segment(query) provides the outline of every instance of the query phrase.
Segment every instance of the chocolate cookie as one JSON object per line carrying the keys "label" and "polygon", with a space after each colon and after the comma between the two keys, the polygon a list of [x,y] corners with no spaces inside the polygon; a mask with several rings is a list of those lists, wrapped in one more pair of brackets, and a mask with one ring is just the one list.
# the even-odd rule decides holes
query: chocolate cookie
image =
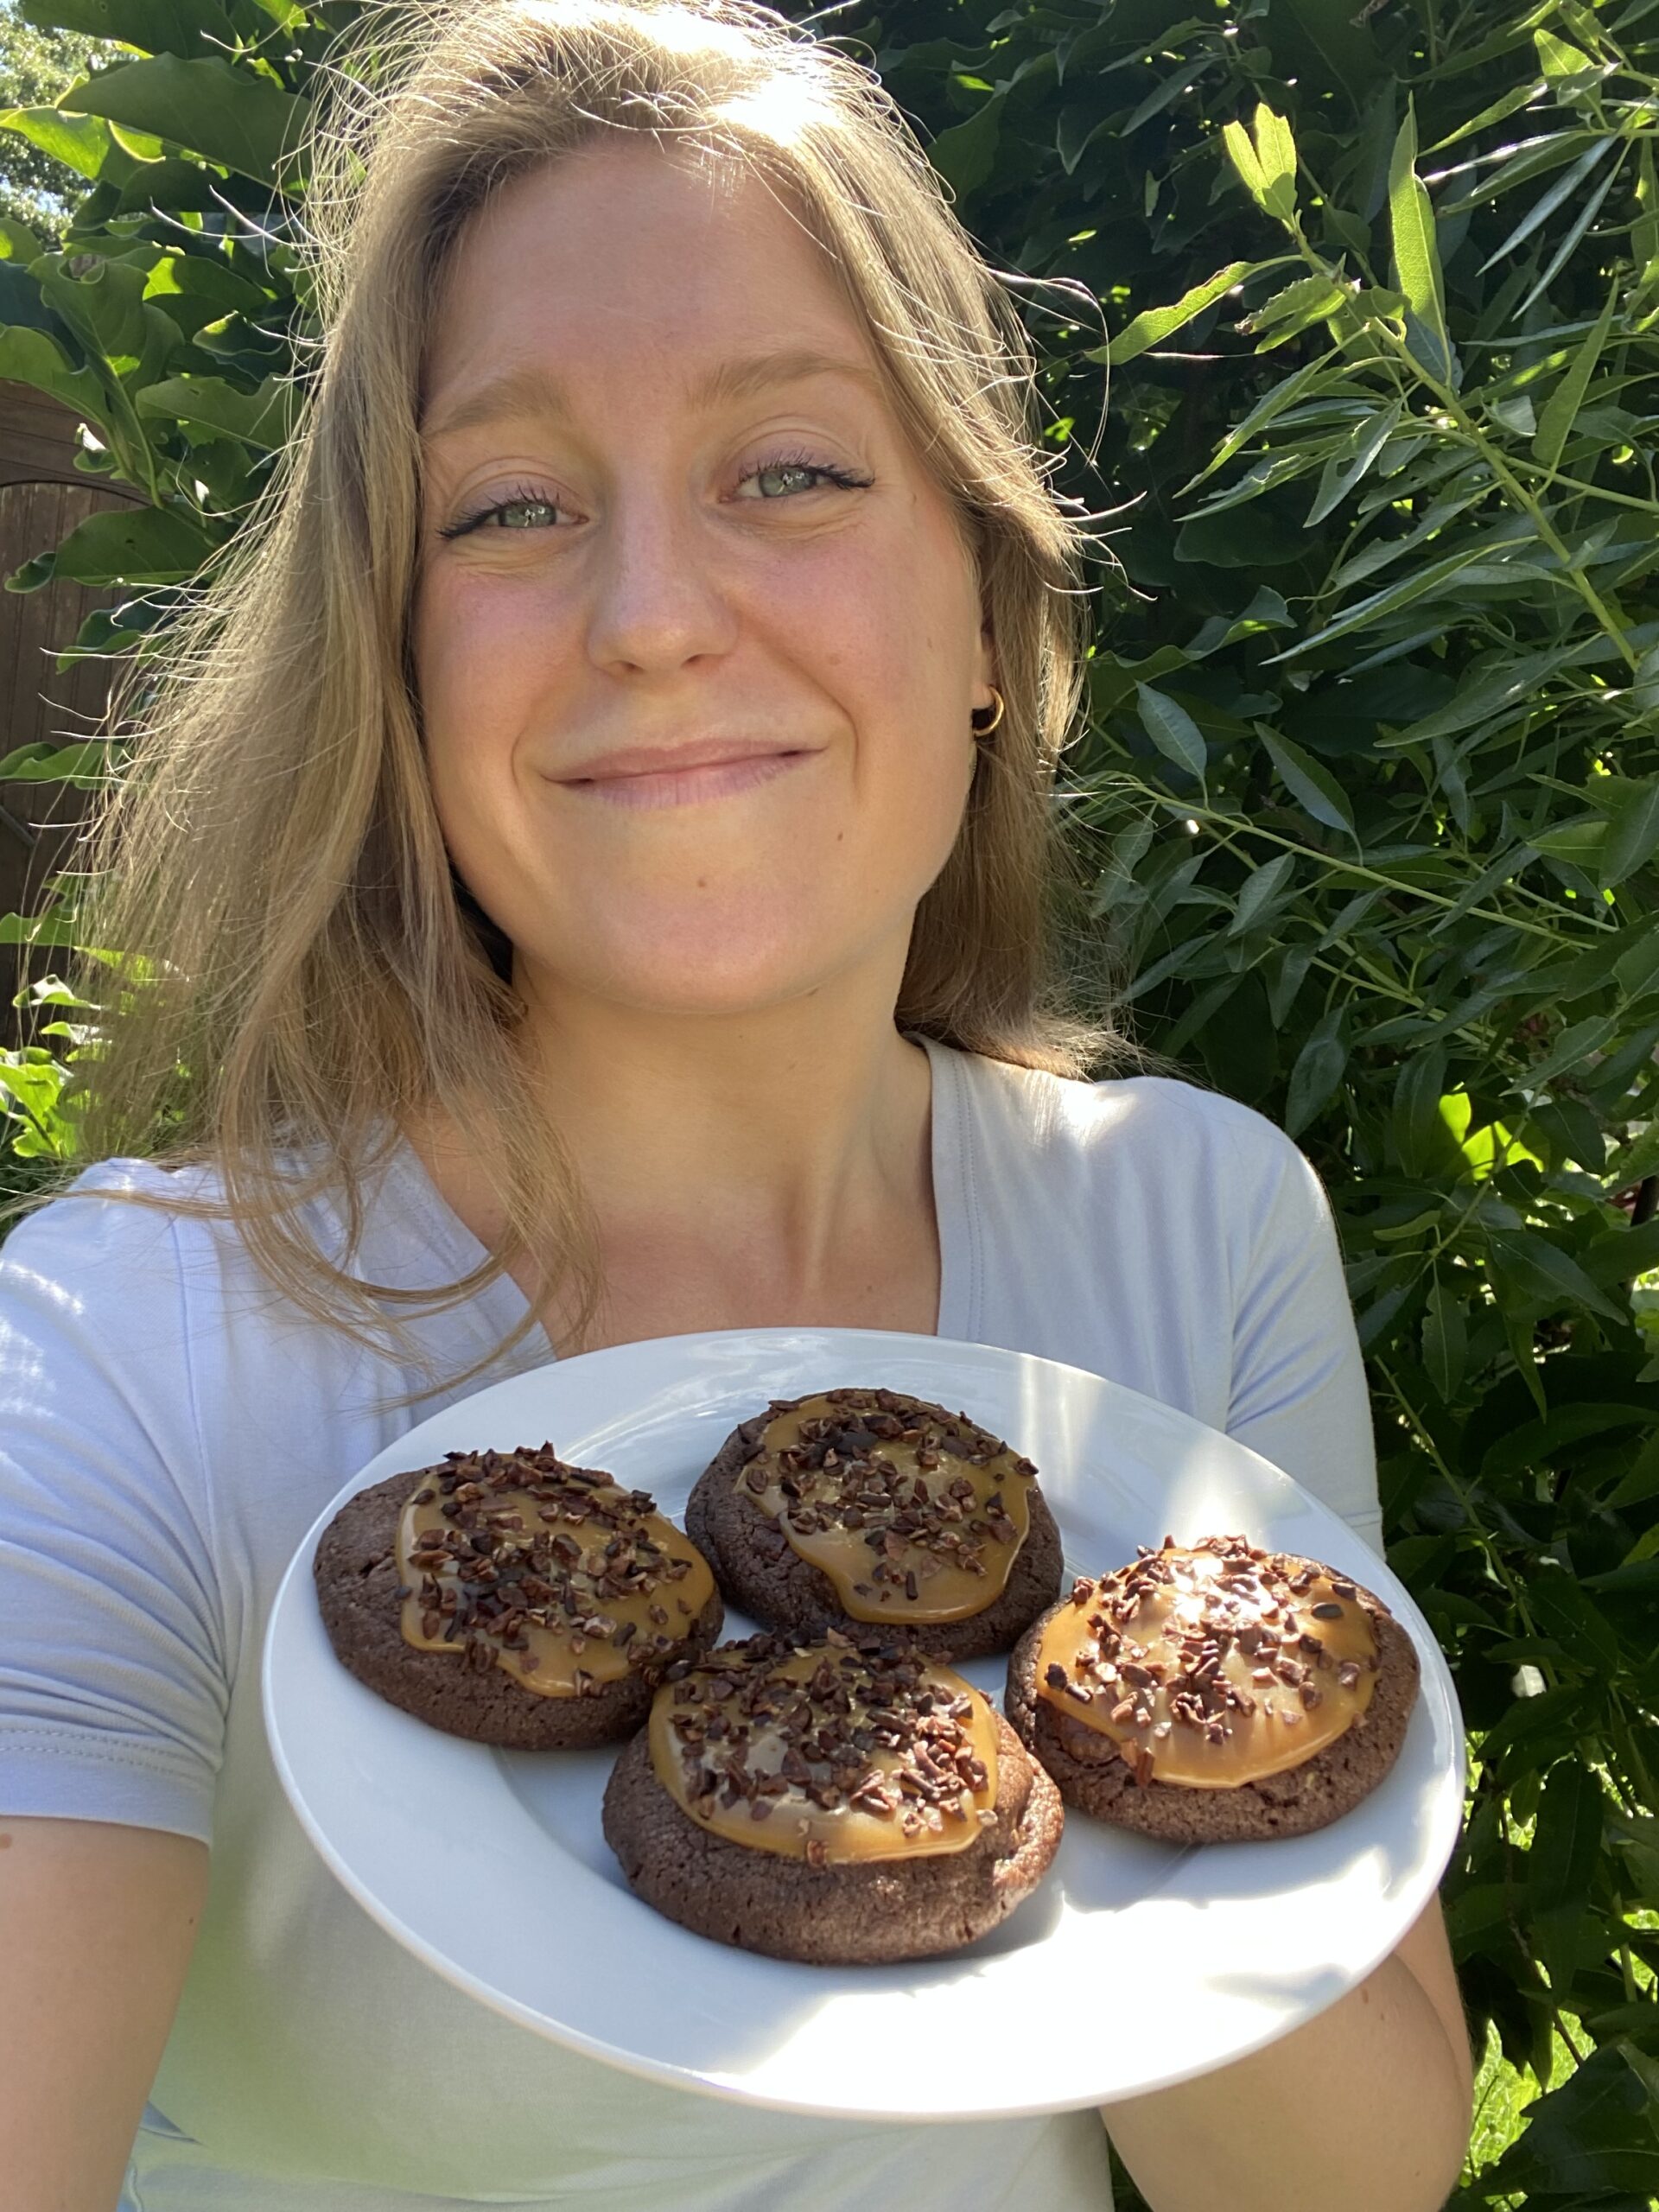
{"label": "chocolate cookie", "polygon": [[886,1389],[845,1389],[775,1402],[734,1431],[694,1487],[686,1506],[686,1530],[710,1560],[727,1600],[769,1627],[795,1634],[872,1624],[904,1632],[918,1650],[942,1660],[963,1660],[1006,1649],[1059,1592],[1062,1540],[1037,1483],[1035,1467],[964,1414]]}
{"label": "chocolate cookie", "polygon": [[390,1702],[448,1734],[520,1750],[578,1749],[622,1738],[641,1726],[666,1667],[712,1644],[723,1624],[723,1609],[706,1561],[655,1511],[646,1493],[622,1490],[600,1471],[567,1467],[547,1446],[536,1452],[449,1455],[442,1465],[391,1475],[349,1500],[322,1534],[314,1577],[322,1619],[336,1656],[357,1678]]}
{"label": "chocolate cookie", "polygon": [[1141,1834],[1182,1845],[1306,1834],[1342,1817],[1382,1782],[1397,1758],[1417,1695],[1421,1668],[1410,1637],[1372,1592],[1313,1560],[1255,1549],[1240,1536],[1142,1551],[1135,1565],[1095,1581],[1083,1580],[1026,1633],[1010,1659],[1005,1707],[1015,1731],[1057,1783],[1066,1805]]}
{"label": "chocolate cookie", "polygon": [[957,1950],[1000,1923],[1037,1886],[1057,1850],[1064,1818],[1058,1791],[1000,1716],[964,1682],[895,1639],[855,1647],[834,1632],[813,1644],[764,1636],[723,1646],[657,1694],[651,1721],[619,1758],[603,1799],[603,1830],[633,1891],[666,1916],[715,1941],[812,1964],[880,1963]]}

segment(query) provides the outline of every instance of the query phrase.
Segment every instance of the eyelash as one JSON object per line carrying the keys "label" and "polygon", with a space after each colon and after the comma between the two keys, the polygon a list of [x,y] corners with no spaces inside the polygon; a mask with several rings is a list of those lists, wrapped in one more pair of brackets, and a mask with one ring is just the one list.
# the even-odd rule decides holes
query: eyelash
{"label": "eyelash", "polygon": [[[804,469],[844,490],[868,489],[874,480],[834,465],[818,462],[804,454],[780,454],[756,465],[746,474],[743,481],[763,474],[793,468]],[[468,533],[509,507],[524,505],[558,505],[542,493],[522,486],[514,488],[507,496],[439,529],[438,537],[449,541]]]}

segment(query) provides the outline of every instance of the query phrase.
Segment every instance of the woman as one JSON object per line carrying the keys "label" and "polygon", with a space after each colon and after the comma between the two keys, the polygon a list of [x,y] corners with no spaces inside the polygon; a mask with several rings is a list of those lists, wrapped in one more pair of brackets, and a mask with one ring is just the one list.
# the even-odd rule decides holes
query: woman
{"label": "woman", "polygon": [[[1098,1369],[1230,1430],[1281,1462],[1380,1542],[1359,1362],[1322,1194],[1294,1147],[1248,1111],[1170,1081],[1083,1082],[1099,1038],[1055,1013],[1041,946],[1053,762],[1075,695],[1071,543],[1028,446],[1029,369],[1009,313],[870,81],[758,10],[557,0],[466,0],[421,15],[382,105],[342,120],[321,280],[327,345],[306,431],[150,716],[143,779],[114,809],[96,941],[137,952],[88,1123],[105,1162],[16,1230],[1,1257],[0,1936],[7,1959],[0,2160],[18,2206],[108,2212],[125,2168],[133,2212],[398,2212],[439,2202],[675,2212],[1109,2203],[1105,2136],[1094,2113],[938,2129],[841,2125],[727,2106],[645,2084],[522,2032],[417,1967],[332,1882],[280,1797],[257,1713],[257,1654],[276,1580],[317,1510],[411,1419],[511,1369],[601,1344],[707,1328],[810,1322],[979,1338]],[[1366,1983],[1309,2026],[1239,2064],[1104,2115],[1155,2212],[1428,2211],[1453,2184],[1468,2120],[1468,2051],[1435,1908]]]}

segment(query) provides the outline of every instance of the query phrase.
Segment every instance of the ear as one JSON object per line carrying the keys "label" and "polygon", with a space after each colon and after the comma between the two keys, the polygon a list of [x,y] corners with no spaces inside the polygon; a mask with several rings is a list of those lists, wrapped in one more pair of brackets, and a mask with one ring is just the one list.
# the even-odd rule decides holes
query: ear
{"label": "ear", "polygon": [[994,639],[988,617],[982,624],[976,657],[975,683],[976,711],[981,708],[989,708],[993,702],[987,694],[991,687],[997,683],[997,663]]}

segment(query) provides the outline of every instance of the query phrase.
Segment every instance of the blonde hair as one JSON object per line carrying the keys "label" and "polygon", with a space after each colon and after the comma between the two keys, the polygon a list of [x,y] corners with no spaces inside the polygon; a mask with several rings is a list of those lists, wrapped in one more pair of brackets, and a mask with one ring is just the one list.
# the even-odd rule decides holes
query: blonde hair
{"label": "blonde hair", "polygon": [[[426,778],[407,644],[417,537],[422,338],[447,261],[469,219],[505,183],[617,130],[651,134],[753,166],[779,188],[841,276],[913,446],[954,503],[976,556],[1007,711],[981,756],[956,849],[919,906],[895,1015],[898,1026],[968,1051],[1068,1075],[1083,1072],[1109,1045],[1106,1027],[1066,1010],[1050,951],[1055,887],[1065,875],[1052,786],[1076,707],[1080,664],[1077,529],[1052,495],[1034,435],[1033,359],[1007,293],[976,251],[892,100],[861,66],[743,0],[426,0],[372,15],[343,56],[315,132],[312,271],[323,338],[306,416],[268,491],[146,679],[136,767],[96,824],[85,943],[121,950],[81,967],[80,988],[105,1007],[81,1103],[85,1149],[215,1166],[221,1196],[181,1190],[177,1208],[231,1219],[266,1277],[308,1313],[378,1345],[400,1305],[445,1311],[527,1255],[544,1287],[575,1287],[575,1340],[592,1320],[601,1275],[571,1163],[537,1111],[515,1035],[505,947],[450,869]],[[467,1277],[419,1293],[362,1281],[351,1267],[364,1216],[363,1179],[422,1109],[461,1100],[507,1226],[505,1242]],[[338,1267],[308,1236],[298,1209],[325,1190],[343,1194],[350,1243]]]}

